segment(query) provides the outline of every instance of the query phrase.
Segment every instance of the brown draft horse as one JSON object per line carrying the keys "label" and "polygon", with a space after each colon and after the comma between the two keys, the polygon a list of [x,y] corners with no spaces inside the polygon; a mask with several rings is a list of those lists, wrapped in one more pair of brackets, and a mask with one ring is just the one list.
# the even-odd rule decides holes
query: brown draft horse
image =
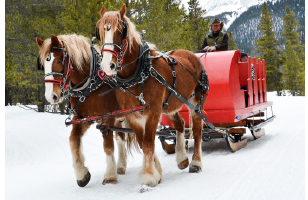
{"label": "brown draft horse", "polygon": [[[169,102],[169,105],[162,111],[162,105],[168,98],[170,93],[168,89],[160,83],[154,77],[150,76],[143,82],[143,93],[145,102],[150,105],[150,108],[142,113],[138,112],[126,116],[127,121],[135,133],[140,147],[143,151],[144,159],[141,175],[141,184],[152,187],[156,186],[161,181],[162,171],[159,161],[155,153],[155,138],[157,126],[160,120],[161,114],[164,112],[173,123],[177,131],[176,154],[176,161],[179,168],[184,169],[189,166],[189,172],[200,172],[202,168],[201,156],[202,118],[192,110],[190,110],[193,122],[194,152],[190,166],[184,143],[184,121],[178,112],[184,104],[174,95]],[[110,76],[117,76],[124,80],[130,78],[135,72],[138,58],[142,39],[139,33],[135,29],[134,25],[126,15],[126,7],[124,4],[122,8],[119,12],[117,11],[107,12],[106,8],[103,6],[100,12],[101,18],[97,23],[97,34],[100,38],[103,45],[103,58],[101,64],[101,68]],[[196,77],[200,80],[203,68],[201,61],[192,52],[185,50],[176,50],[169,54],[179,63],[174,66],[176,73],[177,91],[186,99],[188,99],[195,107],[203,94],[203,98],[201,105],[203,109],[207,94],[196,93],[192,98],[191,96],[200,84],[192,75],[188,73],[187,68]],[[121,109],[126,109],[136,107],[140,105],[140,101],[129,93],[130,92],[137,96],[142,92],[141,85],[139,84],[128,88],[129,92],[125,92],[119,89],[116,90],[116,96]],[[152,66],[166,81],[169,85],[173,85],[173,81],[172,70],[163,57],[152,59]],[[150,49],[150,55],[155,56],[159,55],[157,51]],[[122,46],[126,39],[128,46],[126,52]],[[119,63],[126,68],[117,71]],[[121,56],[123,63],[119,62],[119,55]],[[187,69],[180,65],[181,62]]]}
{"label": "brown draft horse", "polygon": [[[69,87],[75,86],[80,83],[90,75],[90,65],[91,53],[89,41],[87,38],[73,34],[74,35],[62,35],[58,36],[52,35],[50,39],[43,40],[37,37],[36,40],[40,50],[40,59],[45,71],[45,98],[52,104],[62,101],[60,85],[52,82],[63,81],[59,73],[66,75],[68,74],[69,58],[71,59],[72,69],[66,81]],[[108,183],[113,183],[117,182],[117,174],[125,174],[127,153],[125,145],[125,140],[131,138],[127,146],[131,148],[134,140],[132,137],[120,132],[115,134],[119,151],[117,165],[114,157],[114,150],[113,133],[111,132],[104,140],[103,144],[107,159],[107,169],[104,178],[103,184]],[[100,115],[116,110],[118,105],[114,91],[103,97],[97,95],[110,89],[110,87],[104,83],[97,89],[90,93],[86,98],[84,102],[80,103],[76,109],[77,113],[73,118],[73,120],[77,120],[80,116],[85,117]],[[88,169],[84,164],[85,159],[82,150],[82,137],[85,133],[92,123],[82,123],[80,124],[73,124],[71,134],[69,138],[73,161],[73,165],[77,180],[77,184],[81,187],[87,186],[91,176]],[[78,101],[80,97],[70,97],[72,109]],[[75,89],[76,90],[80,90],[88,85],[87,82]],[[114,119],[109,121],[109,125],[112,126],[116,123]],[[99,47],[95,46],[95,48],[99,53]],[[65,52],[68,56],[63,58]]]}

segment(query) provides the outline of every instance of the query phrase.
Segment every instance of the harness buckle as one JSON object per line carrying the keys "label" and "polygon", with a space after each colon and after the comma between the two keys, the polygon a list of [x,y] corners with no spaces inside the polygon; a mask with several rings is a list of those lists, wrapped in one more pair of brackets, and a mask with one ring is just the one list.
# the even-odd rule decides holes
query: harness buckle
{"label": "harness buckle", "polygon": [[80,102],[84,102],[86,98],[85,96],[81,96],[79,99]]}
{"label": "harness buckle", "polygon": [[176,73],[177,72],[173,71],[172,72],[173,77],[176,77]]}
{"label": "harness buckle", "polygon": [[145,78],[145,75],[143,71],[141,73],[142,80],[146,79]]}
{"label": "harness buckle", "polygon": [[146,103],[143,98],[143,93],[139,93],[141,94],[139,96],[135,96],[137,97],[139,101],[141,101],[142,104],[145,104]]}

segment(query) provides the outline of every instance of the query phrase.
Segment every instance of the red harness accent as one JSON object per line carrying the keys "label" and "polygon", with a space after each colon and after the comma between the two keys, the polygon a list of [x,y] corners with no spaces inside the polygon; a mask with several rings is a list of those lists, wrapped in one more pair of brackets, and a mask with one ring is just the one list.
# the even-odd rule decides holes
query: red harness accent
{"label": "red harness accent", "polygon": [[[113,50],[109,49],[102,49],[101,55],[102,54],[104,53],[102,52],[107,52],[112,54],[117,58],[118,66],[121,66],[123,62],[123,57],[126,51],[128,44],[128,38],[127,36],[124,40],[124,43],[122,47],[120,52],[117,52]],[[120,53],[122,53],[121,55],[120,57]]]}
{"label": "red harness accent", "polygon": [[102,53],[105,52],[106,52],[113,54],[117,59],[120,53],[118,52],[113,51],[115,50],[107,49],[102,49]]}
{"label": "red harness accent", "polygon": [[[45,83],[46,83],[60,84],[60,86],[63,82],[63,78],[62,80],[50,79],[45,79]],[[71,73],[73,70],[72,64],[71,60],[69,60],[69,64],[70,66],[68,71],[65,77],[66,81],[67,79],[71,74]],[[64,89],[67,90],[68,88],[68,82],[65,86],[64,84]]]}
{"label": "red harness accent", "polygon": [[102,70],[98,70],[97,73],[100,79],[103,80],[105,79],[106,75],[106,73]]}
{"label": "red harness accent", "polygon": [[146,106],[141,106],[130,109],[114,111],[115,112],[110,112],[103,115],[93,116],[87,118],[79,119],[72,121],[68,121],[64,123],[67,125],[67,126],[72,124],[87,123],[92,122],[96,120],[100,120],[104,119],[108,121],[111,117],[112,118],[120,116],[124,116],[124,115],[132,113],[138,111],[142,111],[147,109],[151,106],[147,105],[144,105]]}

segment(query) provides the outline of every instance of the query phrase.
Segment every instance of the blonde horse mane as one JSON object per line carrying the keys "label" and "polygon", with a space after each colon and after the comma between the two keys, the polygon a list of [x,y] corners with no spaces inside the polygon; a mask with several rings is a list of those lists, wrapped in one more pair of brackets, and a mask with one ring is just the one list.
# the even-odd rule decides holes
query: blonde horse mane
{"label": "blonde horse mane", "polygon": [[[118,29],[118,25],[123,26],[122,22],[121,24],[121,19],[120,12],[118,11],[109,11],[111,12],[106,12],[103,16],[97,23],[96,27],[99,28],[99,33],[102,40],[103,41],[105,41],[104,30],[104,28],[103,28],[106,23],[106,25],[110,24],[111,26],[111,34],[113,35],[115,31],[119,30]],[[135,39],[138,44],[141,45],[142,43],[141,39],[141,35],[136,31],[136,28],[134,24],[130,20],[127,16],[124,16],[124,20],[127,24],[128,36],[128,48],[131,53],[133,46],[133,39]]]}
{"label": "blonde horse mane", "polygon": [[[83,69],[85,66],[85,61],[90,61],[91,57],[90,40],[87,38],[83,36],[75,34],[70,34],[72,35],[61,35],[57,36],[59,40],[63,42],[66,48],[66,50],[71,59],[73,64],[76,66],[79,71],[83,71]],[[41,63],[44,63],[44,61],[49,55],[51,51],[52,45],[51,40],[50,38],[45,40],[41,48],[40,49],[40,55]],[[99,47],[95,45],[96,50],[100,53]]]}

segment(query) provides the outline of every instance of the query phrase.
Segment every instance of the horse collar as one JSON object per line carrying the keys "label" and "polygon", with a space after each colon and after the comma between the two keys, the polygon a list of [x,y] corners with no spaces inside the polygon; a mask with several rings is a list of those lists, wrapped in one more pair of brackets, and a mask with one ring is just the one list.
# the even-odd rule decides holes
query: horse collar
{"label": "horse collar", "polygon": [[[103,80],[99,75],[100,65],[101,59],[94,47],[93,43],[91,46],[91,56],[90,69],[90,73],[88,77],[84,79],[84,80],[73,87],[71,84],[71,89],[69,90],[67,95],[71,96],[72,97],[80,97],[81,101],[83,99],[89,94],[93,91],[97,89],[106,81],[106,76]],[[83,85],[80,87],[78,86]]]}
{"label": "horse collar", "polygon": [[130,77],[126,78],[120,78],[118,74],[114,75],[113,80],[118,84],[123,83],[123,85],[126,89],[127,88],[131,87],[139,83],[143,83],[149,76],[149,69],[151,65],[151,60],[149,57],[150,53],[149,48],[145,41],[142,38],[142,45],[139,45],[139,55],[134,74]]}

